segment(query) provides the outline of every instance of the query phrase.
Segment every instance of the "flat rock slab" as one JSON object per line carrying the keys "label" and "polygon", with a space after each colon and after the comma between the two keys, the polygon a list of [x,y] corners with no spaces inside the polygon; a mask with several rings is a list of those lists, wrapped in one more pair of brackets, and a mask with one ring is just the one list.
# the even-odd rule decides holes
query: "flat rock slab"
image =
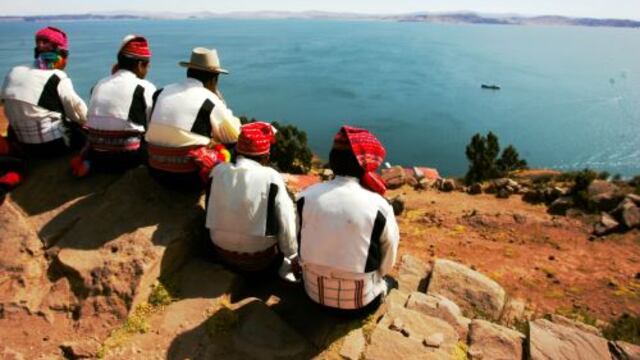
{"label": "flat rock slab", "polygon": [[399,275],[398,281],[400,290],[409,293],[415,291],[419,291],[426,292],[426,280],[431,270],[430,266],[412,255],[407,254],[402,256],[400,264]]}
{"label": "flat rock slab", "polygon": [[429,295],[418,292],[412,292],[407,300],[406,307],[409,309],[417,311],[423,314],[441,319],[445,321],[455,329],[460,339],[466,339],[471,321],[470,319],[464,317],[459,307],[450,300],[440,295]]}
{"label": "flat rock slab", "polygon": [[506,292],[500,285],[488,277],[461,264],[449,260],[441,259],[437,259],[434,264],[427,293],[430,294],[439,294],[451,300],[459,306],[467,316],[475,315],[488,320],[497,321],[500,317],[506,301]]}
{"label": "flat rock slab", "polygon": [[[428,316],[413,310],[396,306],[391,306],[379,322],[371,336],[371,342],[367,347],[365,354],[365,359],[451,359],[452,354],[456,351],[458,336],[452,326],[440,319]],[[437,347],[425,345],[425,339],[431,338],[435,335],[442,336],[442,343]]]}
{"label": "flat rock slab", "polygon": [[469,335],[470,345],[468,353],[471,360],[487,359],[496,360],[521,360],[523,357],[523,343],[525,336],[521,333],[511,329],[483,320],[473,320],[470,326],[470,333]]}
{"label": "flat rock slab", "polygon": [[203,210],[199,203],[199,195],[173,192],[162,187],[152,180],[145,169],[139,168],[127,173],[109,188],[91,210],[61,238],[57,245],[60,249],[56,257],[65,273],[74,279],[81,297],[96,295],[116,295],[131,309],[148,297],[151,285],[161,273],[170,273],[182,265],[195,240],[202,235]]}
{"label": "flat rock slab", "polygon": [[341,347],[340,354],[344,359],[351,360],[359,360],[365,350],[366,342],[362,329],[358,328],[359,329],[352,330],[345,338],[343,342]]}
{"label": "flat rock slab", "polygon": [[608,347],[608,342],[603,338],[588,332],[583,331],[574,327],[570,327],[554,323],[545,319],[538,319],[529,323],[530,327],[529,346],[531,360],[579,360],[583,359],[598,360],[610,360],[611,356]]}

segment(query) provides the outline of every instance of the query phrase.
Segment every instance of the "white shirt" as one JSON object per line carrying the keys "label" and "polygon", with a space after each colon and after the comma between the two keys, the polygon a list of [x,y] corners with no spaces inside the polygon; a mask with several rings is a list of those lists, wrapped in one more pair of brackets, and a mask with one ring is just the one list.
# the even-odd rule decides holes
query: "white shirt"
{"label": "white shirt", "polygon": [[[156,87],[148,81],[137,77],[134,73],[128,70],[119,70],[110,76],[101,80],[93,89],[88,112],[88,126],[92,129],[118,131],[131,131],[144,132],[153,104],[153,97]],[[132,112],[132,108],[139,107],[140,114]],[[132,119],[131,115],[138,117],[143,115],[145,117]],[[135,94],[139,90],[142,94]]]}
{"label": "white shirt", "polygon": [[[366,306],[378,296],[387,292],[387,285],[383,278],[392,268],[396,257],[399,239],[399,230],[391,207],[383,197],[362,187],[357,178],[337,176],[334,180],[312,186],[298,195],[298,209],[300,213],[300,262],[302,267],[305,290],[310,298],[318,303],[331,307],[343,309],[356,309]],[[379,235],[374,237],[374,227]]]}
{"label": "white shirt", "polygon": [[[213,141],[217,143],[236,143],[240,130],[240,122],[217,95],[205,88],[199,80],[187,78],[184,82],[170,85],[161,90],[156,102],[145,138],[147,142],[158,146],[175,147],[180,147],[196,145],[207,145]],[[208,119],[211,129],[210,135],[192,131],[203,105],[208,100],[213,106]]]}
{"label": "white shirt", "polygon": [[[224,163],[215,167],[211,173],[212,183],[206,218],[206,227],[210,229],[211,238],[214,243],[225,250],[244,253],[253,253],[265,250],[277,243],[281,252],[289,258],[297,253],[295,213],[293,202],[289,197],[282,176],[272,168],[264,166],[252,160],[239,156],[235,164],[231,163]],[[272,214],[277,225],[278,231],[274,236],[266,236],[267,231],[268,205],[272,185],[277,188],[272,210]]]}
{"label": "white shirt", "polygon": [[364,274],[369,253],[374,225],[378,217],[383,216],[385,223],[379,238],[380,258],[375,260],[378,264],[376,270],[382,276],[387,274],[394,266],[399,239],[399,231],[392,208],[386,200],[378,194],[365,189],[360,185],[357,178],[337,176],[334,180],[311,186],[298,195],[299,200],[305,199],[301,219],[301,246],[300,253],[301,261],[343,271]]}
{"label": "white shirt", "polygon": [[57,95],[63,107],[64,115],[70,120],[82,124],[86,122],[87,107],[84,102],[77,94],[74,89],[70,78],[62,70],[40,70],[25,65],[14,67],[5,78],[0,94],[0,99],[4,101],[6,116],[19,141],[25,143],[34,144],[52,141],[63,137],[64,129],[62,120],[63,116],[61,112],[47,109],[38,105],[45,87],[49,79],[55,74],[60,80],[52,95]]}

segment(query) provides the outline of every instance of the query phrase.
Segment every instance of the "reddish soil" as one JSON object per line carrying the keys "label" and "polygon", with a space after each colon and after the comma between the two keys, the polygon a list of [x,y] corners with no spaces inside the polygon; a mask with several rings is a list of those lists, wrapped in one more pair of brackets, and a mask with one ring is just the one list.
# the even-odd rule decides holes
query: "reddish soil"
{"label": "reddish soil", "polygon": [[640,315],[640,231],[636,230],[625,234],[612,235],[590,241],[590,218],[583,216],[571,218],[547,215],[545,206],[527,204],[518,196],[503,200],[485,194],[473,196],[458,192],[442,193],[431,190],[418,192],[406,187],[390,192],[390,196],[404,194],[407,200],[405,212],[398,218],[401,234],[400,255],[409,253],[431,262],[435,257],[450,258],[470,266],[498,281],[512,297],[525,299],[538,314],[558,312],[577,315],[589,315],[606,321],[625,312]]}

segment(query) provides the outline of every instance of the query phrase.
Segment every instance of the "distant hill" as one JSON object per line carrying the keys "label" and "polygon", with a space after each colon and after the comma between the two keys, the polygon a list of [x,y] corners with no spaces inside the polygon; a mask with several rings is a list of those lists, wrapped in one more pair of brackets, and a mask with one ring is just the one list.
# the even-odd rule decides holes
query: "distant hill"
{"label": "distant hill", "polygon": [[577,18],[553,15],[537,16],[532,16],[489,14],[481,14],[470,12],[433,13],[427,12],[395,15],[373,14],[343,13],[316,11],[295,12],[277,11],[237,12],[224,13],[204,12],[183,13],[175,12],[132,12],[123,11],[117,12],[78,14],[50,15],[20,16],[0,16],[0,21],[34,21],[38,22],[49,21],[92,20],[124,20],[147,19],[211,19],[216,18],[239,19],[322,19],[345,20],[375,20],[409,22],[447,23],[470,24],[519,25],[555,25],[601,27],[640,28],[640,21],[623,19]]}

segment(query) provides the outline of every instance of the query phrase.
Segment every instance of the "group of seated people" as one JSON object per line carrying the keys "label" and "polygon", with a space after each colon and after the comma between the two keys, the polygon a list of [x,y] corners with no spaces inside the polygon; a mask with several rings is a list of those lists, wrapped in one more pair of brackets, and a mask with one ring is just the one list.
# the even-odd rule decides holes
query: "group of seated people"
{"label": "group of seated people", "polygon": [[[216,50],[198,47],[192,50],[190,61],[178,63],[187,69],[185,81],[158,90],[146,79],[152,52],[143,36],[128,35],[123,40],[110,76],[101,80],[93,87],[88,108],[74,90],[70,79],[64,71],[69,53],[67,35],[59,29],[47,26],[36,33],[35,62],[29,66],[15,66],[6,77],[0,95],[9,123],[7,137],[0,139],[0,155],[7,159],[35,156],[46,157],[72,152],[71,169],[74,176],[83,177],[95,171],[123,171],[146,164],[151,176],[164,185],[178,189],[207,190],[206,223],[214,249],[220,260],[234,269],[249,273],[276,271],[283,279],[294,282],[302,281],[307,294],[314,301],[329,308],[350,311],[374,308],[392,285],[387,276],[395,262],[399,239],[399,232],[392,208],[384,198],[385,185],[375,171],[384,159],[385,149],[375,136],[366,130],[344,125],[335,136],[328,163],[336,176],[333,180],[311,186],[295,196],[295,202],[289,194],[282,175],[269,166],[271,145],[276,142],[276,129],[268,123],[256,122],[242,125],[228,108],[218,88],[218,75],[228,73],[221,66]],[[10,188],[19,182],[21,168],[11,168],[1,161],[0,187]]]}

